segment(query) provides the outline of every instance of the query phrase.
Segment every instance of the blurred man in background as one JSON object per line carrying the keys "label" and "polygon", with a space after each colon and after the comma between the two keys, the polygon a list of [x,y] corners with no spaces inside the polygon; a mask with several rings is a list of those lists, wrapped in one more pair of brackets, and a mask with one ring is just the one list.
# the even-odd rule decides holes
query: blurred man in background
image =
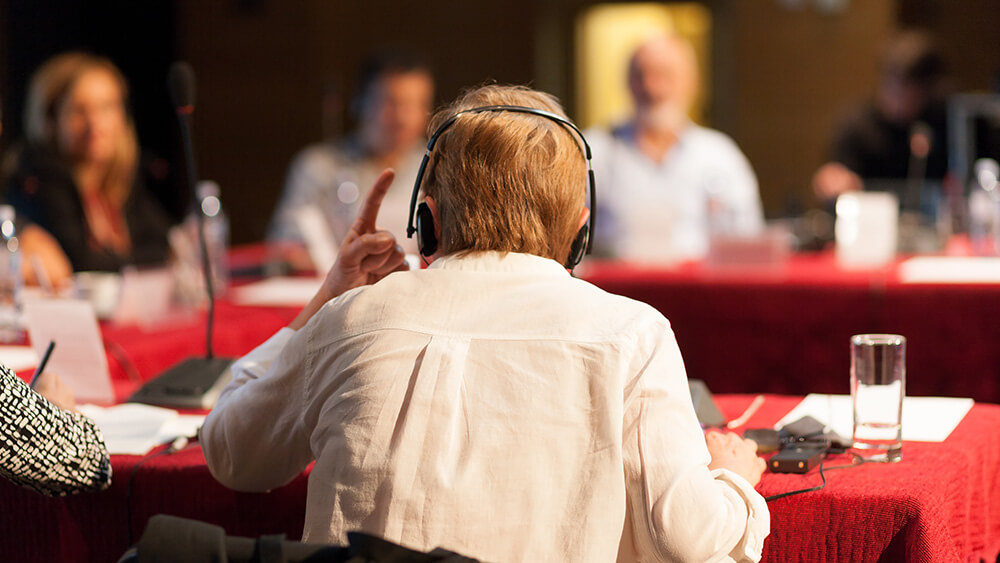
{"label": "blurred man in background", "polygon": [[731,139],[720,132],[699,126],[690,120],[688,113],[700,87],[695,54],[690,44],[678,36],[657,36],[643,43],[635,52],[629,66],[629,85],[635,106],[635,116],[631,121],[610,131],[592,131],[587,133],[592,143],[601,196],[598,202],[598,248],[600,252],[631,260],[650,261],[672,261],[703,258],[708,250],[710,233],[753,235],[763,228],[763,219],[756,177],[748,161]]}
{"label": "blurred man in background", "polygon": [[[881,78],[874,98],[857,107],[841,125],[834,136],[831,161],[823,165],[814,175],[813,186],[817,196],[822,202],[830,202],[843,192],[867,189],[895,191],[904,198],[905,181],[910,173],[940,182],[947,172],[946,93],[946,68],[944,60],[930,36],[923,32],[907,31],[899,34],[888,43],[881,64]],[[913,170],[917,158],[924,162],[925,174],[918,168]]]}
{"label": "blurred man in background", "polygon": [[336,246],[347,234],[370,187],[383,169],[396,169],[396,179],[386,196],[384,224],[412,253],[417,249],[403,235],[410,192],[424,148],[424,135],[433,101],[433,80],[428,65],[411,53],[395,51],[374,56],[362,66],[357,93],[352,109],[359,118],[359,129],[352,135],[305,148],[295,159],[289,170],[284,191],[272,221],[269,237],[272,241],[304,242],[299,219],[301,209],[311,207],[320,212],[327,224]]}

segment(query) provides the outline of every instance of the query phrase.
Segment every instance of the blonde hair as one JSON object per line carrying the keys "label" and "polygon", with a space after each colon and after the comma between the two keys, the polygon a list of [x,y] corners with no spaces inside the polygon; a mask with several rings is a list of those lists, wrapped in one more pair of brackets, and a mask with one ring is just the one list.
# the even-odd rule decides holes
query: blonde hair
{"label": "blonde hair", "polygon": [[[433,198],[437,207],[441,233],[440,248],[443,255],[464,252],[489,251],[528,253],[565,262],[579,227],[580,215],[586,201],[587,176],[585,159],[579,141],[566,127],[546,118],[528,114],[498,111],[463,115],[442,134],[436,145],[430,167],[422,185],[425,195]],[[428,129],[433,132],[447,119],[462,110],[491,105],[516,105],[536,108],[566,116],[554,96],[524,87],[489,85],[469,91],[433,116]]]}
{"label": "blonde hair", "polygon": [[79,52],[69,52],[51,58],[34,73],[30,82],[24,116],[27,139],[30,143],[47,148],[59,154],[58,137],[58,112],[80,78],[85,74],[96,70],[108,73],[118,85],[125,118],[124,132],[117,143],[115,153],[100,188],[100,193],[117,206],[122,206],[129,197],[138,164],[139,150],[133,121],[125,108],[128,92],[127,84],[124,77],[115,65],[109,59]]}

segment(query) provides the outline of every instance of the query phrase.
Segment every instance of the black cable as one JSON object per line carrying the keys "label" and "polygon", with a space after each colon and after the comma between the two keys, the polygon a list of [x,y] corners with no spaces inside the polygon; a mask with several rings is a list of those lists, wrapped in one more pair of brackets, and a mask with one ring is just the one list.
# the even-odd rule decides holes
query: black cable
{"label": "black cable", "polygon": [[130,549],[133,545],[132,514],[132,492],[135,478],[139,469],[144,463],[148,461],[164,455],[169,455],[185,449],[190,444],[187,437],[181,436],[172,441],[167,447],[155,453],[149,454],[140,459],[132,469],[130,473],[125,494],[126,511],[127,545]]}
{"label": "black cable", "polygon": [[129,379],[133,383],[142,381],[141,375],[123,347],[118,343],[108,340],[104,340],[104,348],[118,363]]}
{"label": "black cable", "polygon": [[821,484],[814,487],[781,493],[774,495],[764,497],[767,502],[794,495],[809,492],[817,491],[823,489],[826,484],[826,480],[824,472],[824,465],[822,460],[819,466],[819,474],[822,480]]}
{"label": "black cable", "polygon": [[824,460],[819,463],[819,474],[823,483],[814,487],[781,493],[764,497],[767,502],[794,495],[821,490],[825,487],[827,482],[824,471],[828,471],[856,467],[864,463],[864,459],[856,454],[852,454],[852,464],[841,465],[828,468],[824,468]]}

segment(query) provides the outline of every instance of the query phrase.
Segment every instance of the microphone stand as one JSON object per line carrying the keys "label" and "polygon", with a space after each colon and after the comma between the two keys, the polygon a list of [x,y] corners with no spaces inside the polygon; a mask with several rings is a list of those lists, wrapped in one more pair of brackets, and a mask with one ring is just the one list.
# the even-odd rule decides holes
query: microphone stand
{"label": "microphone stand", "polygon": [[214,289],[212,265],[210,259],[205,231],[205,214],[201,200],[197,192],[197,177],[190,123],[190,117],[193,112],[193,106],[182,106],[177,110],[184,150],[187,172],[194,201],[197,220],[197,232],[199,247],[201,251],[201,261],[206,285],[207,305],[206,350],[206,359],[211,360],[214,356],[213,346],[214,320]]}
{"label": "microphone stand", "polygon": [[924,201],[923,190],[926,177],[927,162],[932,141],[932,132],[929,126],[922,122],[917,122],[911,129],[909,139],[909,155],[906,191],[903,203],[904,208],[921,213]]}
{"label": "microphone stand", "polygon": [[207,298],[206,343],[205,357],[190,358],[175,365],[146,384],[130,397],[128,401],[178,408],[208,409],[213,406],[220,392],[230,378],[230,367],[234,358],[215,357],[213,347],[214,316],[215,312],[213,278],[205,231],[205,214],[196,190],[197,176],[189,116],[193,113],[193,105],[182,105],[177,108],[188,178],[194,199],[199,244],[201,251]]}

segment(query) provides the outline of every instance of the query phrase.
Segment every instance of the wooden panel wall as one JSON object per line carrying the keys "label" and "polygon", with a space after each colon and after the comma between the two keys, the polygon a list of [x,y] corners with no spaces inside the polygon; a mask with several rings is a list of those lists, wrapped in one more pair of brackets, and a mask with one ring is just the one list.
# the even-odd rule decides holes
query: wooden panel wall
{"label": "wooden panel wall", "polygon": [[[385,44],[422,50],[436,69],[439,103],[453,98],[462,88],[489,81],[532,84],[560,96],[573,114],[573,27],[576,15],[595,0],[511,0],[503,3],[453,0],[420,3],[385,0],[297,0],[291,3],[274,0],[179,0],[173,6],[175,20],[163,28],[174,28],[177,55],[192,62],[198,74],[199,104],[195,119],[196,139],[202,177],[219,180],[232,221],[235,243],[262,239],[289,162],[297,150],[322,138],[321,94],[325,84],[333,84],[345,98],[353,91],[357,66],[367,53]],[[779,215],[789,198],[810,202],[809,177],[824,159],[832,125],[850,102],[866,97],[875,87],[875,55],[882,41],[900,24],[924,25],[939,33],[950,54],[958,87],[984,89],[1000,64],[1000,13],[995,0],[851,0],[845,13],[822,14],[812,7],[789,11],[777,0],[705,0],[714,17],[712,125],[732,135],[750,158],[758,174],[768,215]],[[10,32],[0,39],[0,79],[25,66],[24,45],[10,45]],[[48,41],[55,49],[64,39],[32,32],[32,49]],[[0,84],[7,109],[13,92],[25,84]],[[0,0],[0,14],[10,14],[11,0]],[[155,145],[171,144],[158,136]],[[4,20],[0,27],[18,25]],[[141,52],[128,58],[142,60]]]}
{"label": "wooden panel wall", "polygon": [[895,6],[893,0],[853,0],[845,12],[825,15],[813,8],[789,10],[774,0],[738,0],[722,16],[733,20],[725,24],[733,29],[733,49],[716,71],[727,76],[728,89],[717,93],[716,106],[728,108],[730,113],[720,112],[720,128],[727,129],[747,155],[757,173],[765,206],[771,214],[780,213],[789,199],[811,200],[809,183],[812,173],[827,157],[829,139],[835,123],[850,103],[867,98],[874,90],[877,77],[876,58],[882,43],[895,27]]}

